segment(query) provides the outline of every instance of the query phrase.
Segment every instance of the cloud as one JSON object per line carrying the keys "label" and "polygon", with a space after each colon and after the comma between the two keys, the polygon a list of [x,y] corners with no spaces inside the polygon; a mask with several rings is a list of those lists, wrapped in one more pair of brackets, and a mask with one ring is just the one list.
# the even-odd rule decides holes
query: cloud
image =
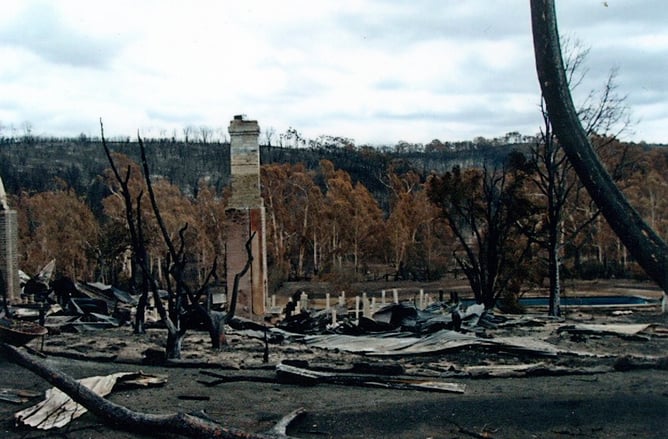
{"label": "cloud", "polygon": [[[249,0],[243,2],[126,0],[99,2],[75,0],[13,2],[6,0],[0,20],[0,120],[6,124],[30,120],[37,131],[64,135],[97,130],[97,118],[103,116],[109,132],[133,136],[139,128],[162,127],[170,132],[188,125],[225,127],[234,114],[246,113],[265,127],[274,127],[280,133],[292,125],[309,137],[328,134],[355,138],[359,143],[427,142],[432,139],[463,140],[477,136],[494,137],[513,130],[532,135],[540,128],[540,94],[535,72],[528,4],[507,0],[414,0],[408,3],[391,0],[323,0],[318,2]],[[668,61],[667,8],[656,0],[639,3],[629,0],[609,0],[607,9],[598,2],[560,2],[557,6],[561,33],[579,38],[591,49],[583,92],[602,86],[611,67],[618,67],[619,93],[626,94],[633,113],[644,121],[637,127],[637,139],[668,141],[667,127],[665,77]]]}
{"label": "cloud", "polygon": [[90,67],[99,68],[108,65],[122,47],[122,42],[102,38],[80,31],[64,22],[59,11],[52,2],[44,1],[31,1],[26,3],[23,9],[8,23],[0,29],[0,39],[2,45],[25,49],[43,59],[56,64],[64,64],[81,67]]}

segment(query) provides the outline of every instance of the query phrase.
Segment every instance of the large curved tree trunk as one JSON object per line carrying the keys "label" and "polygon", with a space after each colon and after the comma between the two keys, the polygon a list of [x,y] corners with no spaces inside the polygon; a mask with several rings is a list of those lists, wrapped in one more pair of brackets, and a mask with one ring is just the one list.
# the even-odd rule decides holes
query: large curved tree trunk
{"label": "large curved tree trunk", "polygon": [[579,178],[613,230],[647,274],[668,294],[668,247],[658,234],[647,225],[636,210],[632,207],[602,165],[589,140],[580,122],[572,100],[561,54],[554,0],[531,0],[532,29],[538,78],[553,130]]}

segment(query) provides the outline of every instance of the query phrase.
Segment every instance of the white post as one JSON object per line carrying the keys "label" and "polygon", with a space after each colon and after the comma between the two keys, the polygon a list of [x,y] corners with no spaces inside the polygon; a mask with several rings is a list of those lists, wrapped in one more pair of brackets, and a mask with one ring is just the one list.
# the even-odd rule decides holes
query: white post
{"label": "white post", "polygon": [[330,293],[326,293],[326,298],[325,309],[328,310],[330,309]]}
{"label": "white post", "polygon": [[355,296],[355,319],[358,320],[359,320],[360,307],[360,298],[359,296]]}
{"label": "white post", "polygon": [[381,290],[381,305],[385,305],[386,299],[386,292],[385,290]]}
{"label": "white post", "polygon": [[425,290],[421,289],[419,291],[419,309],[424,309],[425,307],[425,298],[424,291]]}
{"label": "white post", "polygon": [[271,299],[271,307],[274,308],[276,307],[276,295],[274,294],[272,294]]}
{"label": "white post", "polygon": [[336,326],[337,322],[337,313],[336,308],[332,308],[331,310],[332,322],[332,326]]}
{"label": "white post", "polygon": [[393,299],[395,304],[398,304],[399,302],[398,290],[396,288],[394,289],[393,290]]}
{"label": "white post", "polygon": [[300,311],[302,310],[307,311],[308,309],[308,295],[304,292],[302,292],[300,298]]}

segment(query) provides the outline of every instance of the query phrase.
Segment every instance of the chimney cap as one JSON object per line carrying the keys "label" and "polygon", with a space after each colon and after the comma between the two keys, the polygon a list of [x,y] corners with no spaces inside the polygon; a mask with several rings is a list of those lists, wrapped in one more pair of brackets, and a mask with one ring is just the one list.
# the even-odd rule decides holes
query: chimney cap
{"label": "chimney cap", "polygon": [[0,211],[3,210],[9,210],[8,204],[7,201],[7,197],[2,180],[0,177]]}
{"label": "chimney cap", "polygon": [[234,120],[244,121],[247,120],[247,115],[245,114],[234,115]]}

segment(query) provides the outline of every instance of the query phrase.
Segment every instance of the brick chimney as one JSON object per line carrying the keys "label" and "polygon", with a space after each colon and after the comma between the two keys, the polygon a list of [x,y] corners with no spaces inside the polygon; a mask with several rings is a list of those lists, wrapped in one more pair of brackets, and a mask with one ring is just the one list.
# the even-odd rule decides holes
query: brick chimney
{"label": "brick chimney", "polygon": [[231,194],[226,212],[227,247],[226,252],[227,281],[228,301],[231,297],[235,275],[243,269],[247,259],[246,242],[255,233],[251,243],[251,248],[253,259],[250,269],[240,280],[236,315],[261,321],[264,317],[268,294],[266,251],[265,212],[260,186],[260,168],[259,139],[260,129],[257,121],[247,119],[245,115],[238,115],[233,118],[228,129],[231,141],[230,149],[231,159]]}
{"label": "brick chimney", "polygon": [[18,261],[18,231],[17,212],[9,208],[8,202],[1,177],[0,180],[0,279],[2,283],[0,286],[0,291],[5,293],[9,303],[13,303],[17,302],[20,294],[19,272]]}

